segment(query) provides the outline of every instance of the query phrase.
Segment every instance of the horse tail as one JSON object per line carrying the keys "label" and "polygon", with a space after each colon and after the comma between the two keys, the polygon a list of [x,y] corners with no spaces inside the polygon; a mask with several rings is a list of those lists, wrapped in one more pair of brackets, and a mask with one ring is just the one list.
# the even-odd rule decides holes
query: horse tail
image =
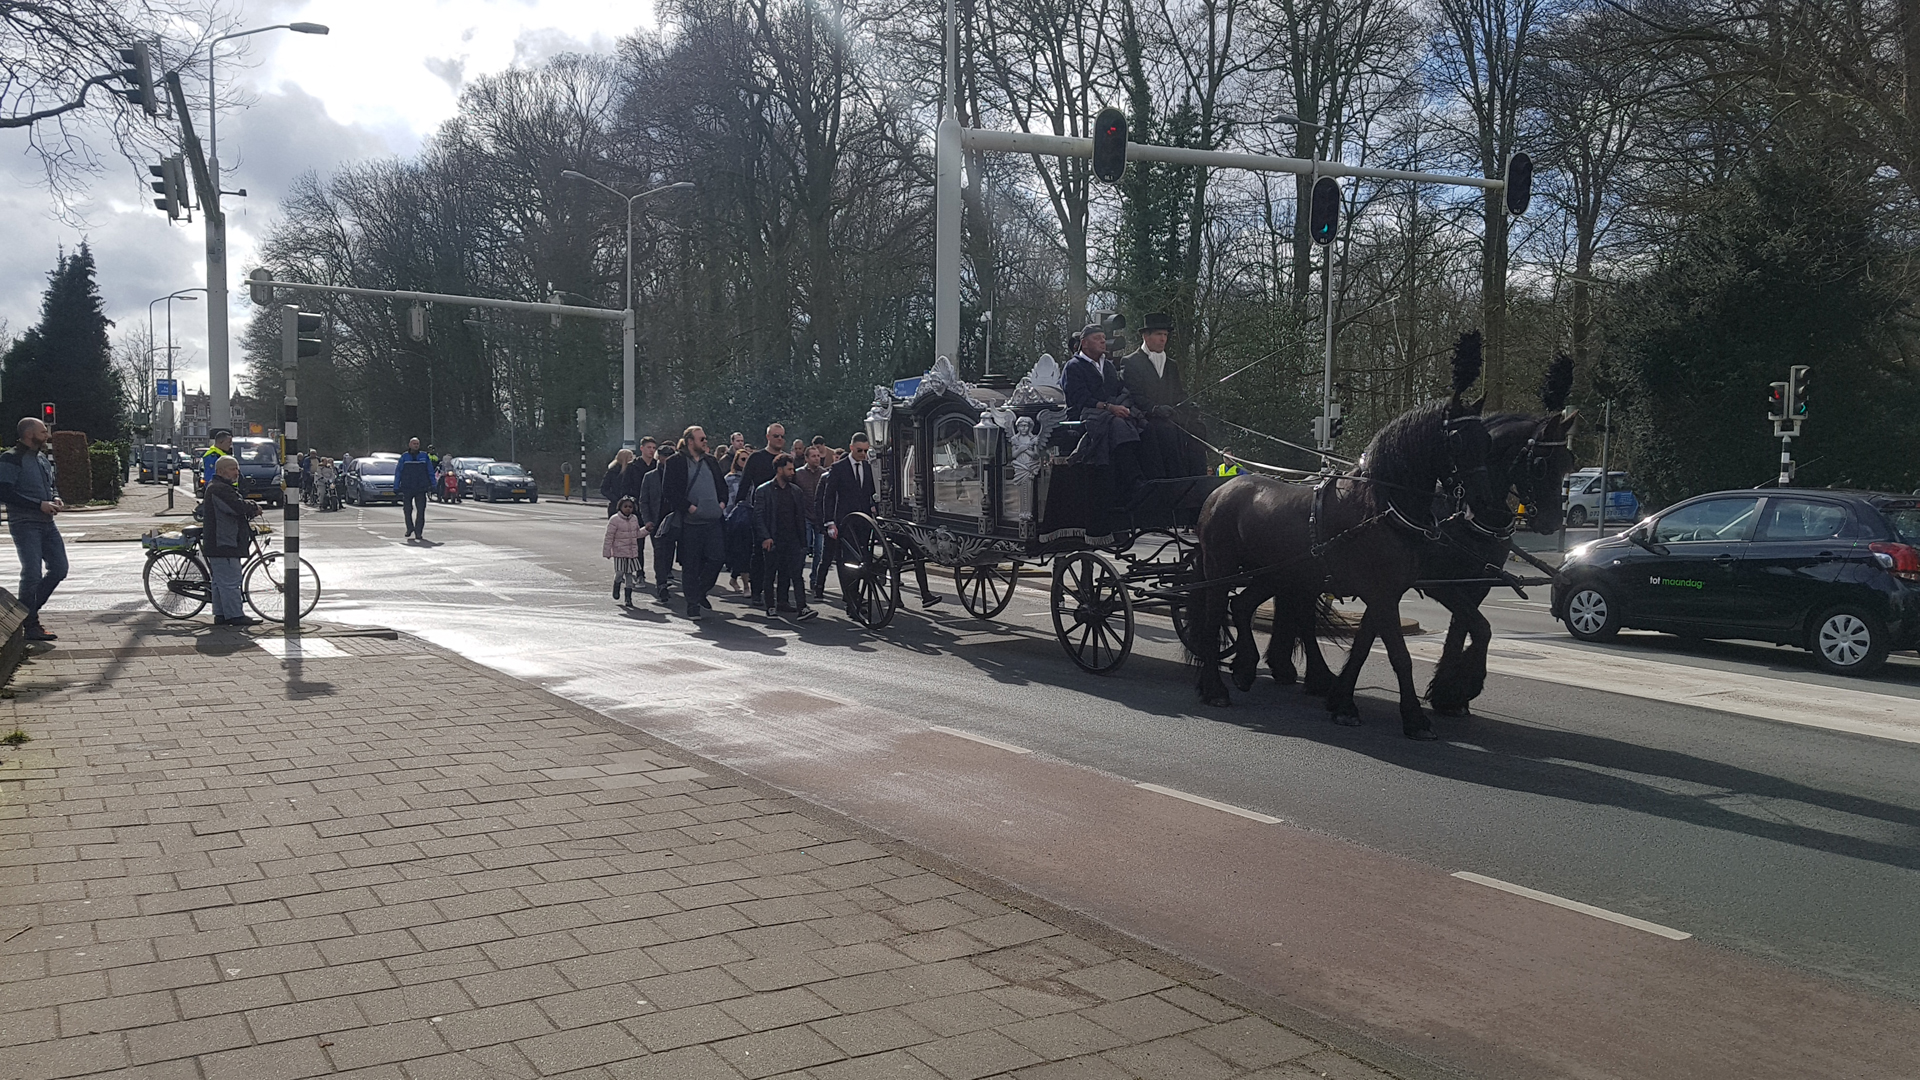
{"label": "horse tail", "polygon": [[1314,606],[1314,627],[1327,641],[1339,643],[1344,647],[1350,646],[1357,632],[1357,625],[1349,624],[1344,618],[1335,618],[1336,610],[1333,596],[1323,593],[1316,600]]}

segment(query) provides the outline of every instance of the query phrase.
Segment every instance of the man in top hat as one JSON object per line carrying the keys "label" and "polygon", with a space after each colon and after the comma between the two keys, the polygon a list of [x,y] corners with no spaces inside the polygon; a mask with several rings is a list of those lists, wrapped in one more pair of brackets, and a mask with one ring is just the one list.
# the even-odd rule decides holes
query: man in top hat
{"label": "man in top hat", "polygon": [[1119,365],[1123,381],[1136,410],[1145,414],[1147,423],[1142,435],[1141,464],[1144,477],[1151,479],[1198,475],[1206,472],[1205,446],[1187,432],[1197,431],[1198,417],[1188,398],[1178,363],[1167,354],[1167,343],[1175,324],[1169,314],[1154,311],[1144,317],[1139,347],[1121,357]]}
{"label": "man in top hat", "polygon": [[[1098,324],[1089,324],[1081,332],[1077,351],[1062,370],[1061,383],[1069,418],[1083,422],[1083,435],[1071,458],[1074,462],[1095,465],[1093,494],[1102,515],[1118,506],[1124,506],[1134,494],[1140,480],[1140,415],[1127,391],[1117,365],[1105,354],[1106,330]],[[1107,533],[1113,523],[1109,520],[1095,526],[1098,535]]]}

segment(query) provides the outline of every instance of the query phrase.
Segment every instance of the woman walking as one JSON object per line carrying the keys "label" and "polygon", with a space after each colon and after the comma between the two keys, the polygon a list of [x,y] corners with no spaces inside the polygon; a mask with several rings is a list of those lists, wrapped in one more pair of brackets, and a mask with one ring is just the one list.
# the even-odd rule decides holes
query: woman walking
{"label": "woman walking", "polygon": [[746,464],[751,455],[751,450],[743,447],[734,452],[731,468],[725,478],[728,494],[724,531],[727,571],[730,576],[730,588],[737,594],[745,592],[741,577],[751,572],[755,539],[751,505],[752,492],[744,484]]}
{"label": "woman walking", "polygon": [[618,500],[625,488],[625,471],[634,459],[633,450],[622,448],[607,468],[599,487],[599,492],[607,502],[607,512],[610,519],[617,513]]}

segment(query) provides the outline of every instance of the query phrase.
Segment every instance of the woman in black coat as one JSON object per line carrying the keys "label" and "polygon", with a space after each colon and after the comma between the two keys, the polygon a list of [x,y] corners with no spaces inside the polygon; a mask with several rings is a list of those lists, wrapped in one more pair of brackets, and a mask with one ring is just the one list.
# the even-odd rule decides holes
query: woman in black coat
{"label": "woman in black coat", "polygon": [[625,473],[635,458],[631,449],[622,448],[608,467],[599,486],[599,492],[607,503],[607,512],[609,519],[616,512],[620,496],[626,493]]}

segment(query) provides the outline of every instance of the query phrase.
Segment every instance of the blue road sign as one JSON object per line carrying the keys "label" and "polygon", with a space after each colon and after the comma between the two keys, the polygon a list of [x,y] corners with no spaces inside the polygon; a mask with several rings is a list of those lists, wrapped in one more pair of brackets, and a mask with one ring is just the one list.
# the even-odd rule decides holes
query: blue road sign
{"label": "blue road sign", "polygon": [[161,379],[156,381],[156,397],[160,399],[173,400],[178,399],[178,380]]}

